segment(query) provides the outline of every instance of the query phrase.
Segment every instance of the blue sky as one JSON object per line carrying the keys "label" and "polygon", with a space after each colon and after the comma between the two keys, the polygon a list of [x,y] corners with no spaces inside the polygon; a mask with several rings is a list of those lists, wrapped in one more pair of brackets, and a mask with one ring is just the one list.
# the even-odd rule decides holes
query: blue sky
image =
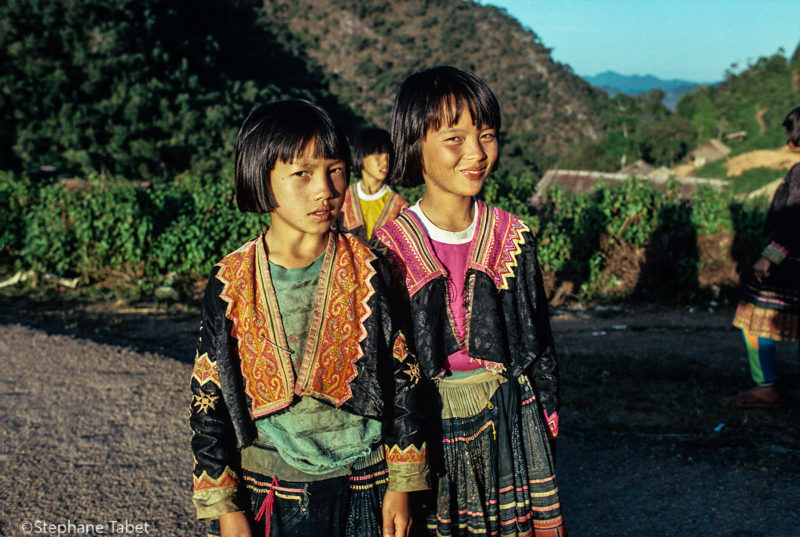
{"label": "blue sky", "polygon": [[588,77],[609,69],[626,75],[651,74],[663,79],[682,79],[697,82],[715,82],[723,79],[725,70],[735,63],[741,68],[761,57],[776,54],[781,46],[790,57],[800,41],[800,0],[481,0],[481,3],[503,7],[523,24],[537,34],[545,46],[553,49],[552,56],[556,61],[570,65],[576,74]]}

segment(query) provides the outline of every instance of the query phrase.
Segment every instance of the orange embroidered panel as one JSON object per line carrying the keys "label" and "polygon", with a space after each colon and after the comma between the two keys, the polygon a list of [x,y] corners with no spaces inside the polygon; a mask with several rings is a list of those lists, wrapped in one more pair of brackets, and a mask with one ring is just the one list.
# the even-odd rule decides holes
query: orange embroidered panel
{"label": "orange embroidered panel", "polygon": [[338,407],[353,396],[349,384],[357,375],[356,362],[364,355],[360,343],[367,336],[363,322],[372,314],[367,303],[374,292],[372,281],[375,271],[371,262],[376,256],[354,236],[337,233],[337,249],[328,274],[321,274],[320,278],[324,280],[326,301],[315,343],[317,351],[307,377],[300,379],[296,391],[299,395],[314,394],[330,402]]}
{"label": "orange embroidered panel", "polygon": [[420,449],[413,445],[413,444],[402,450],[396,444],[390,447],[386,445],[386,460],[388,464],[421,463],[427,462],[427,451],[425,443]]}
{"label": "orange embroidered panel", "polygon": [[210,477],[206,471],[203,471],[200,476],[193,475],[193,486],[194,492],[196,492],[213,489],[219,489],[235,487],[237,486],[237,478],[235,474],[227,465],[221,475],[215,479]]}
{"label": "orange embroidered panel", "polygon": [[233,322],[232,336],[237,339],[241,369],[245,384],[245,391],[251,399],[251,414],[255,417],[260,417],[290,404],[293,397],[282,361],[275,344],[276,338],[275,319],[270,312],[261,307],[263,298],[256,279],[256,269],[257,241],[251,241],[221,261],[219,271],[216,276],[224,285],[220,296],[227,304],[226,317]]}

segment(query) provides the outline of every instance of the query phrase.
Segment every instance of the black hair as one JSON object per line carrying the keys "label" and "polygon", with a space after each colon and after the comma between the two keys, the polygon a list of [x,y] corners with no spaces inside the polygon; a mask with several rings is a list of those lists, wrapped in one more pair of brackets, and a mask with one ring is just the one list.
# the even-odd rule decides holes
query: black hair
{"label": "black hair", "polygon": [[241,212],[263,213],[272,211],[276,205],[270,182],[270,175],[278,161],[288,162],[298,157],[309,142],[314,142],[314,157],[345,160],[345,173],[348,177],[351,163],[349,147],[345,136],[335,125],[326,111],[311,102],[300,99],[293,99],[268,103],[253,110],[245,120],[238,132],[235,161],[235,185],[237,205]]}
{"label": "black hair", "polygon": [[391,155],[387,183],[407,187],[423,184],[421,144],[429,130],[437,130],[445,124],[449,126],[457,123],[465,106],[478,127],[487,126],[499,131],[501,124],[500,110],[496,97],[487,84],[470,72],[451,66],[439,66],[422,70],[409,76],[401,85],[392,110],[390,129],[395,153]]}
{"label": "black hair", "polygon": [[787,143],[792,142],[795,146],[800,147],[800,106],[788,113],[781,125],[786,129],[787,135]]}
{"label": "black hair", "polygon": [[353,149],[352,153],[353,159],[353,173],[360,179],[363,166],[363,162],[366,157],[373,154],[390,154],[392,151],[391,139],[388,131],[380,128],[366,128],[357,133],[353,140]]}

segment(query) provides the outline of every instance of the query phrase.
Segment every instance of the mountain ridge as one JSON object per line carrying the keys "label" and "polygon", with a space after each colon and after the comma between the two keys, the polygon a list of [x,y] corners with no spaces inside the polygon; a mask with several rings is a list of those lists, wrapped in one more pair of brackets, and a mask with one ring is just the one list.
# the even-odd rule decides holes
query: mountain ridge
{"label": "mountain ridge", "polygon": [[502,171],[516,174],[538,174],[557,159],[559,154],[578,143],[600,140],[605,127],[597,111],[607,97],[572,72],[571,68],[553,60],[548,49],[534,32],[526,28],[503,9],[467,0],[432,0],[397,3],[380,0],[298,0],[290,5],[282,0],[264,0],[263,16],[269,25],[288,29],[303,44],[303,52],[330,75],[328,83],[332,91],[358,115],[379,126],[386,128],[395,92],[404,78],[419,69],[436,65],[451,64],[471,71],[485,80],[497,95],[503,115]]}
{"label": "mountain ridge", "polygon": [[620,92],[634,97],[643,93],[648,93],[653,90],[661,90],[664,94],[662,102],[671,112],[675,110],[679,101],[684,95],[708,84],[679,79],[662,79],[651,74],[641,75],[624,75],[611,70],[607,70],[592,76],[582,76],[585,80],[593,86],[602,90],[611,97]]}

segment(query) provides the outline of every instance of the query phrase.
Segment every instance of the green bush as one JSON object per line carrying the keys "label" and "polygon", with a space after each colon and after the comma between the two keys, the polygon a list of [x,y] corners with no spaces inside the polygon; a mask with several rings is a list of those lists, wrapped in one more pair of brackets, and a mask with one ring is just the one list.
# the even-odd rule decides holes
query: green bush
{"label": "green bush", "polygon": [[[189,278],[203,277],[223,255],[240,246],[269,224],[267,217],[240,213],[236,207],[230,169],[225,170],[224,178],[213,180],[185,173],[172,182],[141,188],[130,182],[115,181],[93,176],[79,189],[69,189],[58,183],[34,187],[29,180],[2,173],[0,187],[3,231],[0,237],[3,255],[0,270],[7,271],[26,268],[63,275],[78,274],[88,281],[102,278],[111,269],[152,284],[170,273]],[[576,282],[583,297],[608,296],[617,275],[605,269],[616,247],[647,253],[649,281],[684,289],[696,284],[698,266],[697,237],[729,232],[736,237],[733,257],[744,262],[760,245],[765,206],[735,202],[730,194],[699,188],[692,201],[679,198],[675,183],[662,190],[635,178],[619,185],[599,185],[590,193],[578,195],[554,189],[549,194],[549,201],[537,215],[526,204],[532,181],[529,176],[488,182],[483,199],[527,220],[537,234],[539,259],[545,271]],[[424,187],[401,191],[411,204],[416,202]]]}
{"label": "green bush", "polygon": [[[24,265],[38,272],[82,275],[86,280],[101,277],[107,269],[120,271],[134,277],[156,279],[168,272],[190,277],[205,275],[220,257],[255,236],[266,221],[263,217],[241,214],[235,205],[231,180],[205,180],[185,174],[172,183],[141,188],[129,182],[104,180],[94,177],[83,188],[72,190],[57,182],[37,189],[35,200],[26,207],[25,214],[9,210],[11,222],[6,229],[17,231],[15,236],[9,230],[3,233],[4,249],[11,252],[10,260],[16,258],[24,260]],[[3,190],[25,192],[25,184],[11,181],[3,183]]]}
{"label": "green bush", "polygon": [[756,204],[747,205],[734,201],[730,193],[722,193],[706,187],[697,190],[691,201],[679,198],[675,182],[662,191],[649,183],[634,178],[620,185],[611,186],[600,184],[590,193],[577,195],[555,189],[549,192],[549,201],[540,214],[530,219],[538,234],[539,258],[544,270],[579,283],[582,296],[593,299],[614,284],[613,277],[604,271],[611,249],[617,246],[645,252],[645,281],[683,291],[697,285],[699,262],[697,237],[730,232],[735,238],[735,257],[746,257],[759,241],[764,222],[765,208]]}

